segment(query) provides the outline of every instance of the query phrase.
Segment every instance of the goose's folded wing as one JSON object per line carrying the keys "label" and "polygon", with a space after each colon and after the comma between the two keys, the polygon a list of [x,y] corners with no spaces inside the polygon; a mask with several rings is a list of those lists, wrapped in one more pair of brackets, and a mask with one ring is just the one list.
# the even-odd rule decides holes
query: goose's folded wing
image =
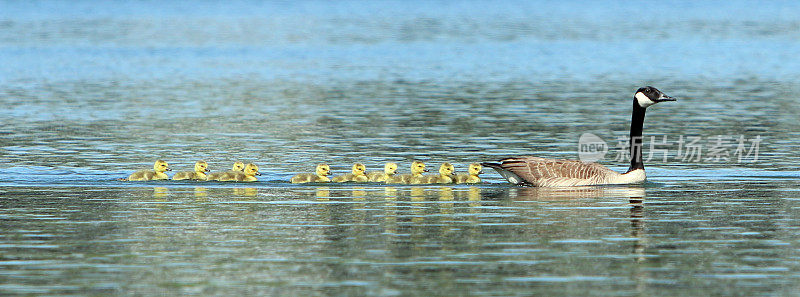
{"label": "goose's folded wing", "polygon": [[580,161],[556,159],[549,159],[537,157],[516,157],[500,160],[499,167],[512,173],[523,179],[529,184],[536,186],[548,186],[565,184],[576,185],[588,184],[619,174],[597,163],[585,163]]}

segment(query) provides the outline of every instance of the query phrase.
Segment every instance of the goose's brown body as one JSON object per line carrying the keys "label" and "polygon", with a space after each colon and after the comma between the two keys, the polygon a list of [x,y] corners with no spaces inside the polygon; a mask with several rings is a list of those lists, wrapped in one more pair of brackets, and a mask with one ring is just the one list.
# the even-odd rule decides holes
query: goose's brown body
{"label": "goose's brown body", "polygon": [[[597,163],[585,163],[580,161],[534,157],[518,157],[504,159],[497,163],[483,163],[483,165],[497,170],[512,183],[519,184],[526,184],[539,187],[576,186],[611,184],[626,184],[643,182],[646,177],[643,169],[634,170],[624,174],[613,171]],[[509,173],[514,175],[507,175]]]}

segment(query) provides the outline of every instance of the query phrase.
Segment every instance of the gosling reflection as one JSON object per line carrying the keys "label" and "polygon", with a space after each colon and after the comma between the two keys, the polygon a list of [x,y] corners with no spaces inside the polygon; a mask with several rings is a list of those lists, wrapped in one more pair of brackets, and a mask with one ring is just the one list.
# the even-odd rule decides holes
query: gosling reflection
{"label": "gosling reflection", "polygon": [[440,187],[438,191],[440,201],[453,201],[455,198],[454,191],[452,187]]}
{"label": "gosling reflection", "polygon": [[452,187],[440,187],[438,191],[438,197],[439,203],[437,203],[439,211],[441,220],[442,230],[442,234],[445,235],[461,229],[461,223],[455,223],[453,218],[454,210],[454,205],[455,195]]}
{"label": "gosling reflection", "polygon": [[352,190],[352,197],[354,201],[366,201],[367,199],[367,193],[364,188],[356,188]]}
{"label": "gosling reflection", "polygon": [[317,188],[315,193],[315,197],[317,201],[330,201],[330,189],[327,187],[319,187],[321,188]]}
{"label": "gosling reflection", "polygon": [[208,200],[208,192],[207,188],[203,187],[195,187],[194,189],[194,193],[195,201],[202,202],[204,202]]}
{"label": "gosling reflection", "polygon": [[394,187],[385,187],[384,190],[384,195],[386,200],[397,200],[399,193],[398,194],[398,189]]}
{"label": "gosling reflection", "polygon": [[466,191],[466,199],[468,202],[469,208],[469,212],[474,214],[479,213],[481,205],[482,196],[481,192],[481,188],[477,187],[471,187]]}
{"label": "gosling reflection", "polygon": [[473,186],[460,194],[466,196],[467,204],[468,205],[467,212],[471,215],[467,216],[469,224],[465,224],[465,233],[472,237],[477,238],[481,236],[482,232],[480,216],[482,204],[482,192],[480,187],[475,187]]}
{"label": "gosling reflection", "polygon": [[470,187],[467,192],[467,200],[469,201],[476,202],[474,201],[480,202],[481,200],[481,188],[477,187]]}
{"label": "gosling reflection", "polygon": [[410,190],[410,197],[412,209],[412,216],[411,221],[415,224],[420,224],[424,222],[424,210],[425,208],[423,203],[425,199],[425,193],[424,188],[420,187],[412,187]]}
{"label": "gosling reflection", "polygon": [[410,197],[411,201],[424,201],[425,189],[421,187],[412,187],[410,190]]}
{"label": "gosling reflection", "polygon": [[438,203],[439,207],[439,213],[446,215],[452,215],[453,211],[455,196],[452,187],[441,187],[438,191],[438,196],[440,203]]}
{"label": "gosling reflection", "polygon": [[237,196],[252,198],[252,197],[256,197],[259,191],[255,188],[233,188],[233,194]]}
{"label": "gosling reflection", "polygon": [[157,199],[158,200],[165,201],[167,196],[168,196],[169,192],[168,188],[164,187],[154,187],[153,190],[153,197]]}
{"label": "gosling reflection", "polygon": [[396,235],[398,226],[397,224],[398,208],[397,203],[398,193],[397,188],[391,187],[386,187],[384,190],[385,201],[384,210],[383,217],[384,215],[384,234],[391,235]]}

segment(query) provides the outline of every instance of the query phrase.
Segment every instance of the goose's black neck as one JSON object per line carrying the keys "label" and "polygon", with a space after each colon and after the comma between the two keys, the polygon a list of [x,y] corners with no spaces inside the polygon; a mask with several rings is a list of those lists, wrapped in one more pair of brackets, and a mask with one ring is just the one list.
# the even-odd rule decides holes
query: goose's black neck
{"label": "goose's black neck", "polygon": [[629,139],[631,164],[628,172],[638,169],[644,169],[644,166],[642,156],[642,134],[643,124],[645,116],[646,108],[640,106],[634,97],[630,132]]}

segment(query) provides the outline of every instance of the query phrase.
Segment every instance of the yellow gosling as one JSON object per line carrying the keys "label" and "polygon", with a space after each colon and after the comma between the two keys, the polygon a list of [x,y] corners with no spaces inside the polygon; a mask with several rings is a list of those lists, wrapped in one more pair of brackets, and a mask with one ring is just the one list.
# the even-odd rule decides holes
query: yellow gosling
{"label": "yellow gosling", "polygon": [[367,174],[368,180],[371,182],[385,182],[395,175],[397,170],[397,164],[389,162],[385,164],[383,172],[374,172]]}
{"label": "yellow gosling", "polygon": [[250,163],[247,164],[242,172],[235,171],[231,171],[227,172],[221,176],[218,180],[221,181],[252,182],[257,181],[257,178],[254,176],[260,176],[259,169],[257,165]]}
{"label": "yellow gosling", "polygon": [[217,172],[211,173],[207,175],[207,180],[212,181],[220,180],[218,179],[223,175],[228,172],[241,172],[244,170],[245,164],[242,162],[237,161],[238,162],[233,163],[232,170],[225,172]]}
{"label": "yellow gosling", "polygon": [[351,173],[346,174],[338,176],[333,178],[333,182],[366,182],[369,180],[365,174],[366,169],[365,165],[359,163],[355,163],[352,167]]}
{"label": "yellow gosling", "polygon": [[422,173],[429,171],[425,168],[425,164],[420,161],[413,161],[411,167],[411,174],[397,175],[394,176],[387,181],[387,183],[396,184],[420,184],[425,183],[425,178]]}
{"label": "yellow gosling", "polygon": [[328,177],[330,174],[330,169],[329,165],[325,164],[318,164],[315,169],[315,173],[304,173],[298,174],[291,178],[291,183],[298,183],[325,182],[329,182],[332,180]]}
{"label": "yellow gosling", "polygon": [[452,164],[445,162],[440,166],[439,171],[439,175],[435,176],[428,176],[425,183],[433,184],[435,183],[446,184],[455,182],[454,167]]}
{"label": "yellow gosling", "polygon": [[158,160],[154,163],[153,170],[143,170],[135,172],[129,176],[127,180],[132,181],[138,181],[161,180],[166,180],[170,178],[164,172],[171,170],[166,162],[162,160]]}
{"label": "yellow gosling", "polygon": [[478,163],[471,163],[468,169],[468,174],[459,174],[456,179],[456,183],[461,184],[475,184],[481,182],[479,175],[483,173],[482,169],[482,165]]}
{"label": "yellow gosling", "polygon": [[196,162],[194,167],[194,171],[187,171],[179,172],[174,175],[172,179],[175,180],[199,180],[203,181],[207,180],[206,172],[209,171],[207,162],[201,160]]}

